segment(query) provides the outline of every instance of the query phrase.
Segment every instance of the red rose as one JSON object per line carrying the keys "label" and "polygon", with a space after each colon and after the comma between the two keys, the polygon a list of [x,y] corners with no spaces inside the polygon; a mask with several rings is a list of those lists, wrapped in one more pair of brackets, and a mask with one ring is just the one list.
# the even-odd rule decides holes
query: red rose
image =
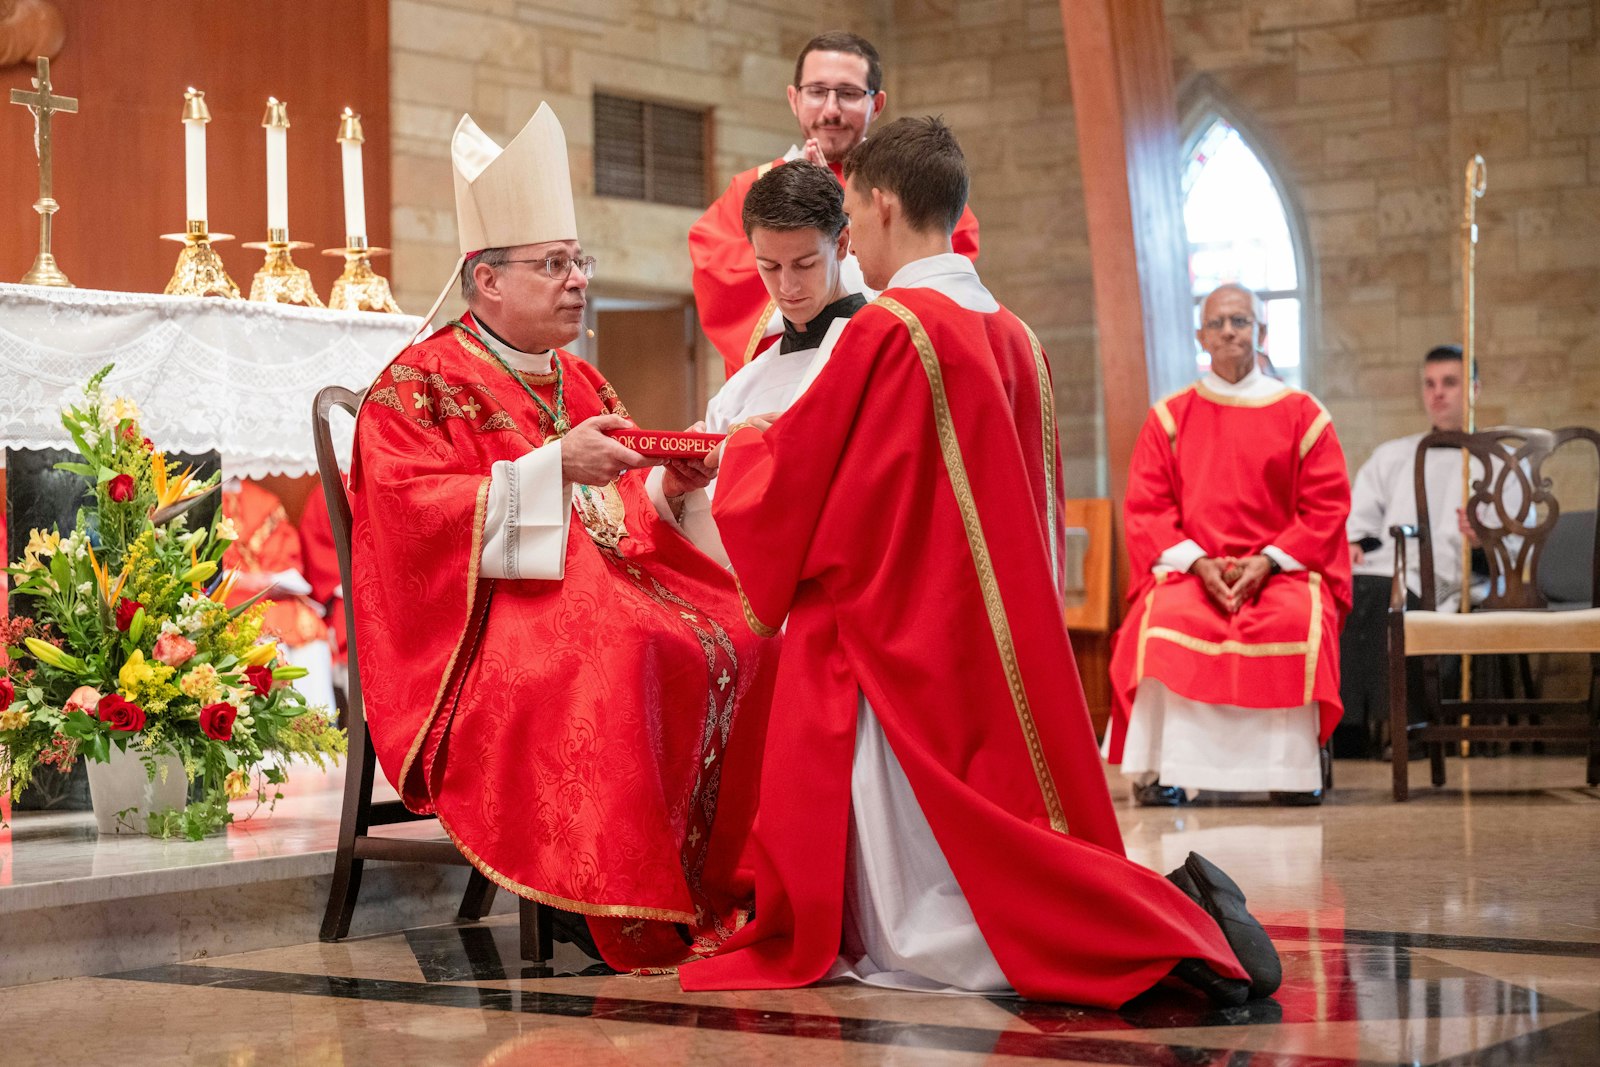
{"label": "red rose", "polygon": [[137,432],[135,424],[131,422],[122,431],[123,439],[131,443],[139,440],[140,436]]}
{"label": "red rose", "polygon": [[108,482],[107,492],[110,499],[116,502],[127,502],[133,499],[135,495],[135,483],[133,477],[127,474],[119,474]]}
{"label": "red rose", "polygon": [[7,677],[0,675],[0,709],[8,708],[15,698],[15,687],[11,680]]}
{"label": "red rose", "polygon": [[142,446],[146,452],[154,452],[155,448],[153,441],[148,437],[144,437],[142,441]]}
{"label": "red rose", "polygon": [[146,718],[144,710],[116,693],[112,693],[100,698],[95,713],[97,717],[108,724],[113,731],[126,732],[136,732],[144,728]]}
{"label": "red rose", "polygon": [[120,598],[116,610],[116,628],[120,631],[127,631],[136,613],[143,607],[142,603],[125,597]]}
{"label": "red rose", "polygon": [[272,670],[265,666],[251,666],[246,669],[245,674],[246,678],[257,694],[263,696],[267,695],[272,687],[273,681]]}
{"label": "red rose", "polygon": [[231,740],[234,722],[238,714],[238,709],[229,703],[219,702],[202,707],[199,716],[199,723],[203,733],[211,739],[222,741]]}

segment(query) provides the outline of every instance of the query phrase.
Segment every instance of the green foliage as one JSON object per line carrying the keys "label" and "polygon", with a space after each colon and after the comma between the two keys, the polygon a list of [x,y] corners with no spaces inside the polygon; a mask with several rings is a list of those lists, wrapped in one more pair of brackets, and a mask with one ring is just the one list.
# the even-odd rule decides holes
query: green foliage
{"label": "green foliage", "polygon": [[[14,593],[33,602],[31,617],[0,621],[0,676],[9,680],[17,696],[0,709],[0,771],[18,795],[41,764],[67,769],[80,756],[105,762],[114,747],[147,756],[178,756],[188,781],[201,783],[200,798],[180,810],[149,814],[151,834],[196,839],[231,822],[227,801],[255,793],[259,807],[285,778],[279,766],[261,767],[268,755],[303,760],[320,768],[344,755],[347,742],[324,708],[311,708],[290,683],[304,672],[285,664],[261,628],[269,603],[258,598],[229,609],[225,599],[232,577],[222,571],[222,560],[234,534],[230,523],[219,515],[210,525],[191,530],[182,508],[217,487],[220,475],[195,485],[143,437],[135,404],[102,391],[109,365],[88,380],[82,400],[63,409],[61,422],[85,461],[57,465],[84,480],[85,500],[72,535],[32,530],[23,558],[6,567]],[[228,736],[210,737],[201,722],[204,707],[229,704],[237,713]],[[268,668],[273,685],[260,694],[247,673],[251,662]]]}

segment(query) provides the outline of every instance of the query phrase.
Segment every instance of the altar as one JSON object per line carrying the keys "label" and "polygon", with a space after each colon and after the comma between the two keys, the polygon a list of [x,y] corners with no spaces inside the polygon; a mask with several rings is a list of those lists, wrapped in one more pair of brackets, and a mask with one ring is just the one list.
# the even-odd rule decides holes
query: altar
{"label": "altar", "polygon": [[138,404],[146,432],[171,453],[219,451],[225,473],[247,478],[310,474],[316,469],[311,422],[312,398],[327,384],[363,389],[416,331],[420,320],[412,316],[324,309],[247,301],[7,284],[0,284],[0,437],[9,449],[72,447],[58,417],[63,403],[99,368],[113,363],[107,389]]}

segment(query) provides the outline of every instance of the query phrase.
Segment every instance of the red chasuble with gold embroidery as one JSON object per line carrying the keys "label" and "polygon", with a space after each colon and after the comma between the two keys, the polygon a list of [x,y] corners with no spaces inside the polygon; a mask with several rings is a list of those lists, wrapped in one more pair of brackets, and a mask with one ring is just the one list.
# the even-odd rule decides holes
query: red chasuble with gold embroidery
{"label": "red chasuble with gold embroidery", "polygon": [[[671,966],[691,954],[674,923],[688,926],[698,952],[708,952],[743,921],[748,888],[735,876],[753,810],[759,751],[776,645],[748,633],[731,576],[658,519],[639,470],[606,487],[590,531],[574,516],[562,580],[493,580],[479,577],[482,529],[492,463],[515,459],[551,439],[555,429],[523,387],[465,331],[450,325],[402,353],[372,384],[359,415],[351,479],[356,652],[374,748],[409,808],[434,813],[471,862],[497,883],[520,895],[586,915],[607,961],[620,968]],[[573,424],[604,412],[626,414],[610,386],[591,365],[560,351],[567,411]],[[554,410],[555,374],[524,378]]]}
{"label": "red chasuble with gold embroidery", "polygon": [[855,315],[817,382],[766,433],[744,428],[728,439],[713,510],[756,627],[787,623],[764,763],[757,851],[756,918],[717,955],[679,971],[686,989],[793,987],[822,979],[840,950],[858,691],[869,701],[995,958],[1013,987],[1028,997],[1117,1006],[1158,982],[1182,957],[1202,957],[1227,976],[1244,974],[1215,924],[1167,880],[1125,859],[1052,574],[1052,541],[1059,551],[1061,487],[1048,373],[1031,334],[1011,313],[976,314],[929,289],[896,289]]}
{"label": "red chasuble with gold embroidery", "polygon": [[[780,159],[734,176],[726,190],[690,228],[689,247],[693,268],[692,282],[699,319],[704,332],[723,357],[728,378],[755,357],[775,307],[758,273],[754,253],[743,230],[742,211],[749,189],[763,175],[786,161]],[[965,208],[952,238],[954,251],[977,261],[979,238],[978,223],[970,208]],[[842,181],[842,165],[830,164],[829,169]]]}
{"label": "red chasuble with gold embroidery", "polygon": [[[1114,697],[1110,760],[1119,763],[1134,691],[1142,678],[1156,678],[1174,692],[1199,702],[1254,708],[1299,708],[1315,700],[1320,706],[1321,739],[1325,743],[1341,716],[1338,639],[1350,603],[1351,573],[1344,527],[1351,498],[1344,457],[1328,414],[1310,394],[1289,388],[1258,398],[1222,397],[1200,383],[1155,404],[1135,445],[1125,505],[1125,527],[1133,583],[1129,612],[1118,632],[1111,669]],[[1257,597],[1230,616],[1205,592],[1200,577],[1189,573],[1151,573],[1162,553],[1188,539],[1195,541],[1207,556],[1247,556],[1273,545],[1307,568],[1269,576]]]}

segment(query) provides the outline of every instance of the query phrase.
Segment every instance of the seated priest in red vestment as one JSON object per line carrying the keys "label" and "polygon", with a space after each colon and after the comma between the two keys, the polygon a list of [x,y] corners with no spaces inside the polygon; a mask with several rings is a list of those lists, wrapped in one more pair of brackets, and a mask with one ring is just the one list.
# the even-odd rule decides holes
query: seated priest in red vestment
{"label": "seated priest in red vestment", "polygon": [[1272,793],[1281,804],[1320,803],[1323,784],[1321,749],[1341,717],[1338,640],[1350,604],[1351,566],[1344,532],[1351,499],[1344,457],[1328,413],[1315,398],[1259,371],[1256,355],[1265,331],[1261,299],[1245,287],[1220,286],[1205,300],[1198,337],[1211,358],[1211,370],[1199,382],[1153,406],[1135,446],[1125,504],[1125,525],[1133,586],[1112,657],[1113,720],[1106,736],[1106,754],[1133,782],[1141,805],[1183,804],[1190,790]]}
{"label": "seated priest in red vestment", "polygon": [[865,142],[846,161],[845,206],[865,279],[882,294],[850,321],[817,381],[769,429],[739,428],[724,445],[713,512],[740,583],[750,626],[766,634],[787,623],[763,771],[756,839],[756,917],[716,956],[680,969],[686,990],[792,987],[844,976],[886,987],[1027,996],[1114,1008],[1174,974],[1226,1004],[1273,991],[1280,975],[1276,953],[1231,881],[1197,855],[1169,880],[1125,859],[1064,622],[1062,483],[1048,362],[1029,328],[997,302],[950,240],[967,198],[968,170],[952,132],[938,119],[899,119]]}
{"label": "seated priest in red vestment", "polygon": [[220,502],[223,515],[232,525],[237,538],[223,556],[223,564],[238,574],[226,600],[234,607],[265,591],[272,604],[263,621],[263,631],[277,638],[280,649],[288,663],[306,668],[308,675],[295,683],[310,703],[332,708],[334,704],[331,646],[322,607],[308,596],[312,590],[306,579],[299,530],[289,518],[283,502],[275,493],[253,480],[233,478],[224,483]]}
{"label": "seated priest in red vestment", "polygon": [[[757,356],[767,341],[784,332],[784,315],[763,284],[743,224],[743,204],[754,182],[777,166],[802,158],[826,167],[841,181],[844,157],[863,140],[886,104],[881,60],[875,46],[857,34],[831,30],[809,40],[797,58],[793,84],[787,88],[787,99],[803,137],[803,146],[792,146],[784,156],[734,176],[726,190],[690,228],[689,242],[697,311],[703,331],[723,357],[728,378]],[[975,261],[978,255],[978,222],[969,209],[964,208],[953,238],[954,250]],[[844,291],[873,297],[853,254],[842,261]]]}
{"label": "seated priest in red vestment", "polygon": [[[804,160],[773,170],[755,182],[744,202],[743,224],[758,265],[760,279],[783,317],[783,332],[729,379],[709,404],[700,429],[722,434],[741,423],[754,420],[760,425],[786,408],[816,379],[848,321],[867,301],[846,289],[842,265],[849,255],[849,232],[840,183],[828,169]],[[676,525],[701,549],[725,565],[729,565],[710,510],[716,483],[701,485],[700,472],[664,465],[651,471],[646,480],[659,514]]]}
{"label": "seated priest in red vestment", "polygon": [[521,896],[585,917],[601,956],[616,969],[667,967],[713,949],[745,920],[748,889],[738,885],[777,646],[747,632],[732,577],[658,517],[644,489],[643,459],[605,434],[632,425],[615,391],[593,366],[560,349],[579,334],[593,262],[578,243],[564,135],[554,113],[545,104],[504,150],[464,116],[451,141],[468,313],[399,354],[372,384],[359,414],[350,483],[353,511],[353,588],[362,684],[376,755],[409,808],[434,813],[468,860],[495,882]]}

